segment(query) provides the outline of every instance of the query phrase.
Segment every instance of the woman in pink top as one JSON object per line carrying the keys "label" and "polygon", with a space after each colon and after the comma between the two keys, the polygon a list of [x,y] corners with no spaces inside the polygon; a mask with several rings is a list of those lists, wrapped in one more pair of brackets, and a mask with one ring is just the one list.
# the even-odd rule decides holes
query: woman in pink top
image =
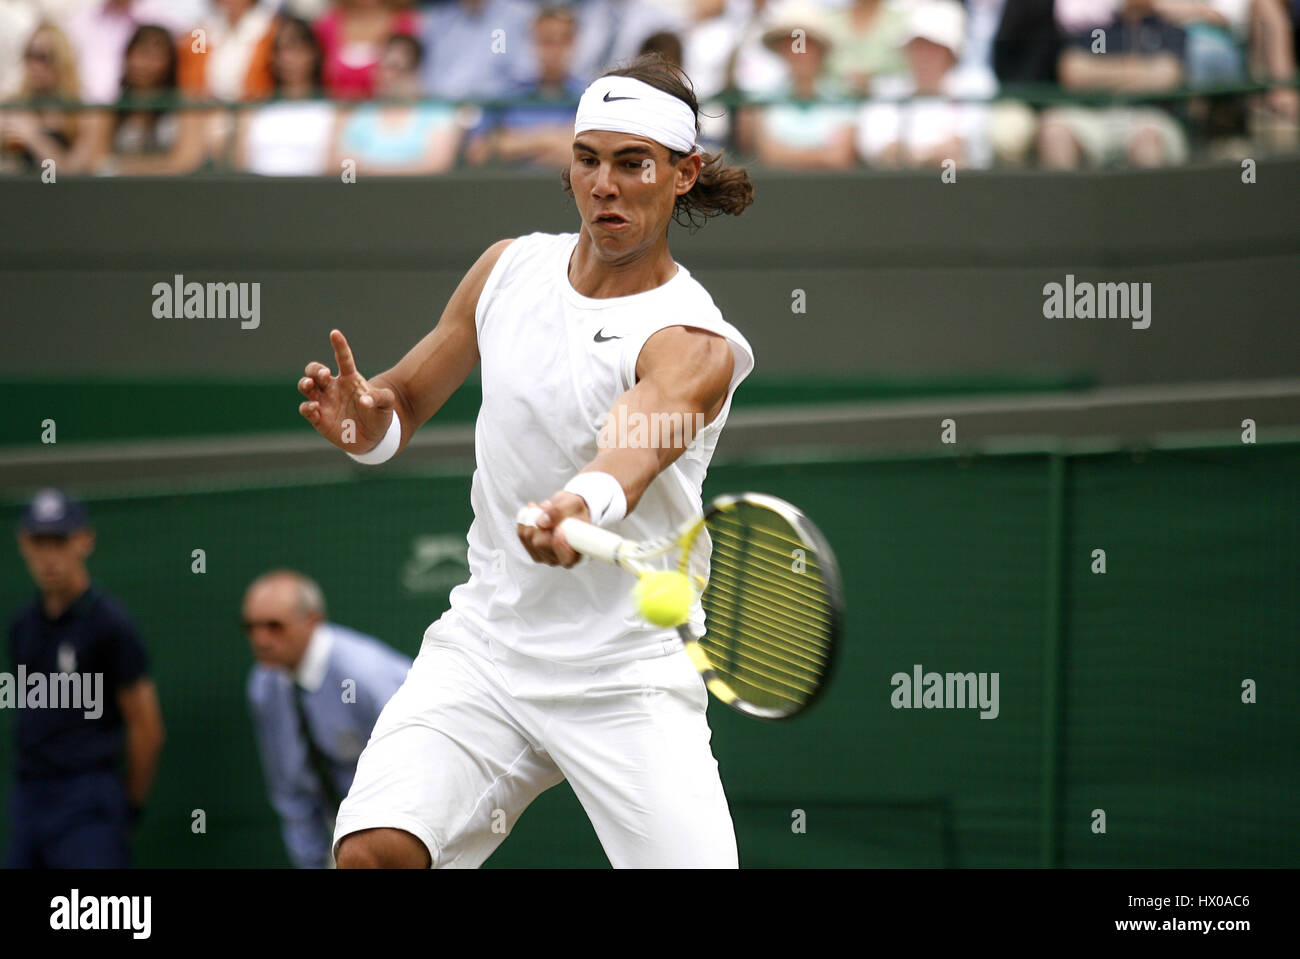
{"label": "woman in pink top", "polygon": [[323,78],[326,91],[332,98],[365,99],[373,96],[375,70],[387,38],[393,34],[414,34],[418,33],[416,16],[410,9],[396,9],[409,5],[405,0],[340,0],[314,25],[324,55]]}

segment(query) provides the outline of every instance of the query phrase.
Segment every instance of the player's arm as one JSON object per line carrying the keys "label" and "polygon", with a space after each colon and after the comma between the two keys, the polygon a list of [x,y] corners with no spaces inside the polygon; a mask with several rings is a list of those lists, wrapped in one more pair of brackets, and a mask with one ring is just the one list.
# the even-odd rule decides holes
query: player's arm
{"label": "player's arm", "polygon": [[[610,411],[600,440],[601,450],[580,472],[606,473],[615,478],[622,489],[630,514],[654,478],[682,455],[694,436],[696,423],[711,424],[725,406],[734,369],[734,353],[724,337],[701,329],[681,326],[664,328],[648,339],[637,360],[635,385],[619,397]],[[575,493],[559,490],[539,506],[544,510],[535,527],[518,527],[519,536],[535,561],[572,567],[580,556],[551,533],[561,521],[571,516],[590,520],[586,501]],[[664,429],[663,424],[682,424],[682,430]]]}
{"label": "player's arm", "polygon": [[165,738],[165,733],[160,705],[155,684],[148,678],[142,678],[118,691],[116,700],[126,728],[127,786],[129,801],[134,809],[143,809],[153,786],[160,752]]}
{"label": "player's arm", "polygon": [[466,378],[479,359],[475,315],[478,301],[490,272],[513,239],[497,241],[483,253],[456,288],[436,326],[392,368],[368,380],[359,373],[350,346],[341,331],[333,330],[330,335],[338,369],[337,376],[319,362],[308,363],[298,387],[305,398],[298,410],[329,441],[345,451],[359,454],[369,451],[383,439],[395,414],[401,422],[401,450],[418,428],[434,415]]}

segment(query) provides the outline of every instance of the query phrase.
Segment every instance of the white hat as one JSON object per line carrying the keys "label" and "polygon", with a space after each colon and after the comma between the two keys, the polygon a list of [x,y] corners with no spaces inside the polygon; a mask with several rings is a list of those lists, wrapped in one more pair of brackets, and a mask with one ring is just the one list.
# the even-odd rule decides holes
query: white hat
{"label": "white hat", "polygon": [[786,0],[766,8],[761,19],[763,26],[762,42],[768,49],[778,53],[797,38],[796,29],[803,31],[802,37],[820,45],[827,51],[833,44],[827,25],[827,18],[821,5],[804,0]]}
{"label": "white hat", "polygon": [[901,47],[915,39],[926,39],[949,49],[955,57],[960,57],[966,30],[966,11],[956,0],[922,0],[913,6],[907,15],[903,32],[898,42]]}

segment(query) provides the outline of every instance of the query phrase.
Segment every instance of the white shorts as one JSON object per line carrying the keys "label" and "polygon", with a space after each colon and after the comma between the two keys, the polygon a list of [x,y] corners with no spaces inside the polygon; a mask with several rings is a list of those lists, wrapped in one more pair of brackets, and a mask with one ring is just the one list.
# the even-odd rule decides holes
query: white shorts
{"label": "white shorts", "polygon": [[525,808],[543,791],[567,779],[587,814],[613,867],[737,867],[738,861],[733,824],[710,743],[711,731],[706,721],[707,691],[685,652],[603,667],[557,664],[518,655],[472,629],[452,611],[430,627],[407,679],[384,709],[359,760],[355,780],[337,815],[333,850],[351,832],[382,827],[401,829],[417,837],[427,848],[434,866],[470,868],[481,865],[514,827]]}

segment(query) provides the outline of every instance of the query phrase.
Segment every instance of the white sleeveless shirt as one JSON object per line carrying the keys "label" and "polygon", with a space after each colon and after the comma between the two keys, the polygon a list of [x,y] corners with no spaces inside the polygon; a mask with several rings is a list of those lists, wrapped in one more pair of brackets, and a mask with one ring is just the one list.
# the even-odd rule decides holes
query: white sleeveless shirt
{"label": "white sleeveless shirt", "polygon": [[451,610],[481,633],[520,654],[550,661],[602,665],[667,654],[681,647],[675,630],[650,625],[637,613],[631,596],[636,578],[622,569],[585,559],[569,570],[533,562],[516,535],[515,515],[522,505],[547,499],[598,454],[598,437],[614,401],[635,384],[635,366],[644,343],[661,328],[682,325],[701,328],[725,336],[734,353],[734,370],[725,405],[717,418],[697,433],[685,452],[651,482],[633,513],[607,527],[632,540],[663,536],[702,511],[702,484],[736,387],[753,369],[752,349],[739,331],[725,321],[707,292],[681,264],[672,279],[651,291],[615,298],[589,298],[578,293],[569,282],[567,269],[579,235],[534,233],[517,239],[507,247],[488,276],[476,308],[483,400],[476,424],[476,465],[470,494],[475,517],[468,534],[470,579],[450,593]]}

